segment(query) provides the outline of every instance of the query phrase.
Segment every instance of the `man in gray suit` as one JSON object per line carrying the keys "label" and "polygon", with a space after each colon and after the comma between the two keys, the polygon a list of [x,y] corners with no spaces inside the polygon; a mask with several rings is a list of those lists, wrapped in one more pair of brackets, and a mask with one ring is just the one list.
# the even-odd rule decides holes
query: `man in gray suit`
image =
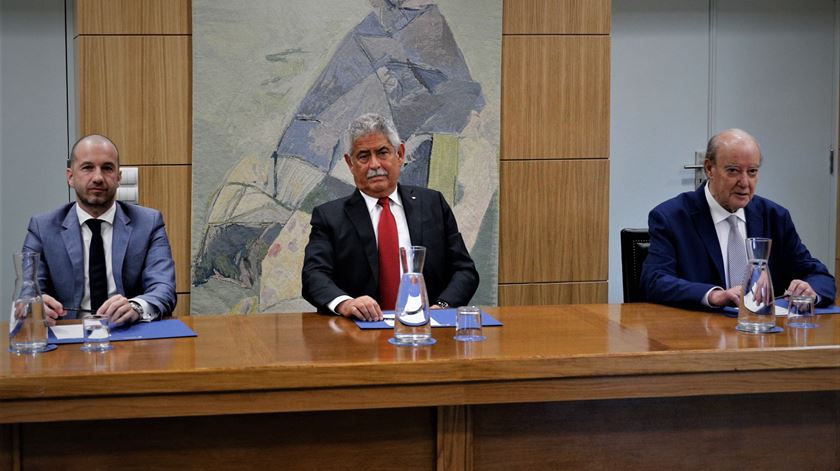
{"label": "man in gray suit", "polygon": [[31,218],[22,251],[40,253],[39,280],[47,316],[51,323],[60,317],[75,318],[80,311],[88,310],[110,317],[115,325],[140,321],[151,321],[171,312],[176,305],[174,264],[161,213],[152,209],[114,202],[121,178],[118,149],[107,137],[93,134],[82,138],[73,146],[67,174],[68,184],[76,191],[76,202]]}

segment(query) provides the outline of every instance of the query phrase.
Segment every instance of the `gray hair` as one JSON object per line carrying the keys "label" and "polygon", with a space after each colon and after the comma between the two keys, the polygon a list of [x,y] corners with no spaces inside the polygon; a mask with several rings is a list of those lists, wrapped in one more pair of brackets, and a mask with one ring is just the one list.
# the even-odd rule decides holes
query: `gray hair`
{"label": "gray hair", "polygon": [[360,116],[351,122],[347,130],[348,141],[351,148],[349,152],[352,152],[353,143],[360,137],[373,133],[383,133],[395,150],[399,148],[401,141],[394,125],[391,120],[381,115],[373,113],[368,113]]}
{"label": "gray hair", "polygon": [[761,152],[761,148],[757,140],[751,135],[742,129],[732,128],[720,132],[711,137],[708,142],[705,157],[705,159],[710,161],[714,164],[716,161],[717,154],[721,145],[729,142],[736,138],[745,139],[753,142],[759,151],[760,162],[763,158],[763,154]]}

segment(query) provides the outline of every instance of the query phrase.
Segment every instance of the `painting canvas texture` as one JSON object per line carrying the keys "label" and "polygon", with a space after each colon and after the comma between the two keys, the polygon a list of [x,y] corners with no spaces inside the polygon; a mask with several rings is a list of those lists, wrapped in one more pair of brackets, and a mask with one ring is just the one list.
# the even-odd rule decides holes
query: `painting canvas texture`
{"label": "painting canvas texture", "polygon": [[342,155],[350,150],[345,131],[350,122],[363,113],[376,112],[392,119],[406,147],[406,162],[399,182],[432,188],[442,192],[454,211],[461,232],[480,273],[481,283],[472,303],[487,305],[496,304],[498,260],[498,178],[500,107],[501,0],[281,0],[230,2],[226,0],[193,0],[193,158],[191,313],[305,312],[313,308],[302,299],[300,275],[314,206],[350,194],[356,186]]}

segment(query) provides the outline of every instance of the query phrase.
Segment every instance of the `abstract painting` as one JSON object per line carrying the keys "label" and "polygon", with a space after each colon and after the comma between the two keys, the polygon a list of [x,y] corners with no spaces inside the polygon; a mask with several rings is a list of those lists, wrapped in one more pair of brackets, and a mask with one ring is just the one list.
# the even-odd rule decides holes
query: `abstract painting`
{"label": "abstract painting", "polygon": [[501,34],[501,0],[256,0],[242,3],[219,0],[193,0],[193,192],[191,313],[302,311],[313,308],[301,298],[300,275],[313,207],[349,194],[356,188],[343,156],[349,149],[345,131],[350,121],[369,111],[391,117],[407,149],[400,182],[440,190],[452,207],[466,243],[480,271],[481,283],[473,303],[491,305],[496,303],[498,252],[498,178]]}

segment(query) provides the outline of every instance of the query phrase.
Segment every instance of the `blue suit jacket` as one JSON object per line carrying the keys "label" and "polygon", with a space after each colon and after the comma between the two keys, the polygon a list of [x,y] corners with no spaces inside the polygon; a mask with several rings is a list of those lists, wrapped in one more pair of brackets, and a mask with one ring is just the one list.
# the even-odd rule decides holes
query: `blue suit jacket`
{"label": "blue suit jacket", "polygon": [[[720,245],[702,185],[696,191],[683,193],[655,207],[649,214],[650,248],[642,270],[641,285],[648,301],[691,308],[703,308],[701,300],[707,291],[716,286],[725,287],[724,266]],[[833,278],[823,264],[812,256],[800,240],[788,211],[776,203],[755,195],[745,209],[747,237],[765,237],[773,239],[769,262],[775,294],[782,294],[793,279],[801,279],[808,282],[821,297],[820,304],[827,305],[834,302],[836,288]]]}
{"label": "blue suit jacket", "polygon": [[[377,242],[366,204],[358,189],[349,196],[331,201],[315,208],[312,213],[310,238],[306,248],[302,276],[302,296],[322,312],[328,313],[327,304],[341,294],[355,298],[366,294],[378,300],[379,276]],[[433,190],[399,184],[398,189],[403,205],[412,244],[427,247],[423,272],[430,303],[442,300],[453,306],[460,306],[468,303],[478,287],[479,275],[465,245],[452,212],[441,193]]]}
{"label": "blue suit jacket", "polygon": [[[112,269],[117,292],[128,298],[140,297],[154,307],[162,316],[171,312],[176,305],[174,264],[161,213],[153,209],[116,202],[116,211],[113,227],[112,252]],[[70,203],[50,212],[31,217],[22,251],[40,252],[39,281],[41,291],[57,299],[65,307],[80,306],[84,294],[85,284],[83,245],[80,225],[75,209],[75,203]],[[67,317],[72,319],[75,313],[68,312]]]}

